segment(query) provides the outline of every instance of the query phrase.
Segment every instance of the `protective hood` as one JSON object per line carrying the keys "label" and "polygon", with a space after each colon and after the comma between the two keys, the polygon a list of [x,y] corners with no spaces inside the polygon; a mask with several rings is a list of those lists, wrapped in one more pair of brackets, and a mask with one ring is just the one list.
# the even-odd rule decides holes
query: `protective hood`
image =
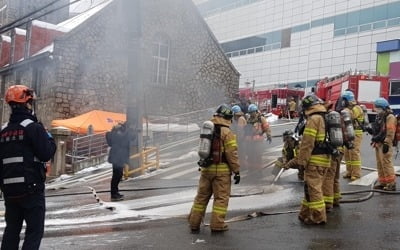
{"label": "protective hood", "polygon": [[215,124],[227,126],[229,127],[231,125],[231,121],[229,120],[227,120],[221,117],[215,116],[210,120]]}

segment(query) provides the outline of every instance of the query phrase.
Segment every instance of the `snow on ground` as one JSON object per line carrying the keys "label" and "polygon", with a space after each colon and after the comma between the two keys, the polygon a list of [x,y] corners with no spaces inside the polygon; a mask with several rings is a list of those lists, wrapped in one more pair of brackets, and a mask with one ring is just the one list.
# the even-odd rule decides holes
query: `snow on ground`
{"label": "snow on ground", "polygon": [[277,121],[279,118],[278,116],[271,113],[267,113],[269,114],[266,114],[266,120],[270,123]]}
{"label": "snow on ground", "polygon": [[[199,131],[200,129],[200,127],[195,123],[186,124],[182,125],[183,124],[169,123],[164,123],[160,124],[154,123],[148,123],[149,129],[149,131],[156,132],[190,132]],[[143,124],[143,128],[145,132],[146,131],[145,124]]]}

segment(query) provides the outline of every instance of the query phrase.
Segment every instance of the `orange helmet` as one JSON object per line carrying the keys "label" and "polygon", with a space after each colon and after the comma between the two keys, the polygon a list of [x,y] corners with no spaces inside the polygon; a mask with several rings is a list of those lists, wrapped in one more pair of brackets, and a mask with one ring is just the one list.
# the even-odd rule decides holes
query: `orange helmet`
{"label": "orange helmet", "polygon": [[26,86],[22,85],[11,85],[7,90],[5,95],[5,99],[7,103],[13,102],[18,103],[24,103],[28,102],[28,101],[36,98],[34,91]]}

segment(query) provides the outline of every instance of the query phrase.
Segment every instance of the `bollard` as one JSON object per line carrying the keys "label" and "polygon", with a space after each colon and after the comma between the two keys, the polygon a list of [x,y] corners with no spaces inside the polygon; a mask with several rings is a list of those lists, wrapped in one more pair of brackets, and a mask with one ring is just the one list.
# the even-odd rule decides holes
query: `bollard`
{"label": "bollard", "polygon": [[54,178],[60,176],[61,174],[65,174],[66,159],[66,142],[67,138],[71,135],[71,131],[69,129],[61,127],[56,127],[49,130],[52,135],[54,139],[57,146],[57,150],[54,157],[52,167],[50,172],[49,175],[50,178]]}

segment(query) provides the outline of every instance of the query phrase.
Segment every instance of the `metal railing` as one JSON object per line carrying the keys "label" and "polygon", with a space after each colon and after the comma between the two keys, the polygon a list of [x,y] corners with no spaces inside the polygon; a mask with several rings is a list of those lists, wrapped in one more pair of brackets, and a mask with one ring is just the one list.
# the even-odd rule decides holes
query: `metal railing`
{"label": "metal railing", "polygon": [[[133,174],[139,172],[143,175],[147,169],[154,166],[157,169],[159,169],[159,163],[160,159],[159,154],[159,148],[157,147],[150,147],[148,148],[144,148],[142,152],[130,156],[130,159],[135,159],[140,158],[142,163],[142,165],[138,168],[134,169],[130,169],[129,165],[126,164],[124,168],[124,175],[125,179],[132,175]],[[149,158],[154,158],[150,161]]]}
{"label": "metal railing", "polygon": [[[166,117],[149,117],[143,125],[143,147],[146,148],[153,147],[196,136],[199,134],[201,124],[206,120],[211,118],[215,110],[215,107]],[[108,154],[108,146],[105,137],[105,133],[97,134],[76,137],[71,137],[71,139],[67,141],[67,146],[66,163],[73,165],[83,161],[89,160],[93,158],[105,156]]]}
{"label": "metal railing", "polygon": [[73,137],[67,142],[67,146],[66,163],[72,165],[80,161],[91,159],[91,158],[104,156],[108,154],[108,146],[105,137],[105,133],[99,133],[101,134],[96,134],[77,137]]}
{"label": "metal railing", "polygon": [[146,123],[143,124],[143,141],[144,147],[148,146],[152,146],[161,145],[175,141],[180,140],[194,136],[199,134],[200,127],[203,122],[211,118],[215,110],[215,106],[207,109],[199,110],[182,114],[174,115],[166,117],[149,117]]}

